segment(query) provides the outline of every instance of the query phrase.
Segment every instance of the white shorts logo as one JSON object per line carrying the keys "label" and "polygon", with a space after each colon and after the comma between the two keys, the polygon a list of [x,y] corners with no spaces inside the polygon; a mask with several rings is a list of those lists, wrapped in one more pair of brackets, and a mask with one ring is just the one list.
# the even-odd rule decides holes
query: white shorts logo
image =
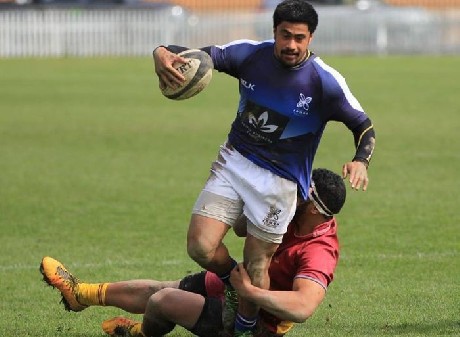
{"label": "white shorts logo", "polygon": [[279,226],[279,221],[278,223],[279,217],[280,212],[281,214],[281,210],[274,207],[275,206],[270,206],[270,209],[268,213],[264,219],[263,220],[263,224],[267,227],[275,228]]}

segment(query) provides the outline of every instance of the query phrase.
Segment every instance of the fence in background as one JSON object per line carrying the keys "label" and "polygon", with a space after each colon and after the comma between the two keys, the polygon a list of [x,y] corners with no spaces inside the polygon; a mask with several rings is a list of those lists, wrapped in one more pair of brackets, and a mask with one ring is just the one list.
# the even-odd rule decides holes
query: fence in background
{"label": "fence in background", "polygon": [[[148,53],[152,46],[162,41],[174,41],[177,37],[176,32],[184,32],[181,28],[183,22],[168,11],[160,10],[156,11],[107,9],[103,10],[75,9],[48,9],[36,10],[27,9],[23,10],[9,10],[0,12],[0,57],[57,56],[73,56],[140,55]],[[184,34],[181,33],[180,43]]]}
{"label": "fence in background", "polygon": [[[150,54],[154,46],[161,44],[176,44],[193,47],[225,43],[235,39],[246,38],[258,40],[272,38],[272,11],[238,11],[191,13],[177,6],[156,9],[144,8],[107,8],[103,9],[69,8],[11,9],[0,11],[0,57],[123,56],[144,56]],[[320,16],[320,21],[312,47],[318,54],[371,54],[460,53],[460,11],[430,11],[420,8],[402,8],[392,7],[361,11],[352,6],[325,6],[317,8]]]}

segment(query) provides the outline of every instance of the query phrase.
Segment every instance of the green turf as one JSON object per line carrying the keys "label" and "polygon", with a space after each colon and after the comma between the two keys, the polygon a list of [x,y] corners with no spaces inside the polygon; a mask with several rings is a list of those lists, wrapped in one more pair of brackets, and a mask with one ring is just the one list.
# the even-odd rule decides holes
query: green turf
{"label": "green turf", "polygon": [[[200,268],[187,257],[185,242],[190,209],[207,176],[210,163],[225,138],[236,109],[237,87],[233,79],[216,74],[209,88],[197,97],[184,102],[168,101],[160,95],[150,59],[84,59],[0,60],[0,336],[81,337],[104,336],[99,326],[102,320],[122,313],[119,309],[94,307],[77,314],[62,311],[57,292],[44,286],[37,268],[43,255],[51,255],[61,260],[79,277],[88,281],[112,281],[131,278],[176,279]],[[295,328],[290,336],[460,336],[460,291],[459,196],[460,144],[459,127],[460,57],[327,57],[326,61],[339,69],[375,124],[377,135],[376,151],[370,170],[370,184],[368,192],[349,192],[348,202],[339,218],[342,254],[335,278],[321,307],[311,319]],[[342,164],[353,156],[353,143],[350,133],[340,124],[331,124],[326,130],[315,164],[339,172]],[[235,257],[241,258],[242,241],[230,235],[226,241]],[[185,330],[177,329],[170,336],[191,336]]]}

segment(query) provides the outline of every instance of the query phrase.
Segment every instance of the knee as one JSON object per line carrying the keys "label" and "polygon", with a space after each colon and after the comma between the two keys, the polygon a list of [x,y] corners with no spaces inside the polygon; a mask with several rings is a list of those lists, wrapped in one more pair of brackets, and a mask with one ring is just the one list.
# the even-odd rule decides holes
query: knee
{"label": "knee", "polygon": [[143,320],[142,331],[145,336],[154,337],[160,337],[168,333],[174,329],[175,324],[171,318],[172,314],[171,309],[177,301],[175,303],[171,303],[169,293],[176,289],[164,288],[155,293],[149,298]]}
{"label": "knee", "polygon": [[176,289],[169,288],[165,288],[158,291],[149,298],[147,305],[146,312],[151,316],[155,316],[159,317],[168,318],[173,303],[171,293]]}
{"label": "knee", "polygon": [[219,238],[211,237],[201,231],[199,232],[189,232],[187,236],[187,251],[189,256],[202,267],[205,268],[210,264],[213,259],[215,255],[220,242]]}
{"label": "knee", "polygon": [[189,238],[187,242],[187,252],[190,257],[201,266],[205,268],[212,260],[213,255],[215,254],[216,248],[204,241],[197,238]]}
{"label": "knee", "polygon": [[187,235],[187,251],[190,257],[201,266],[204,268],[208,268],[211,263],[214,263],[216,258],[219,259],[223,256],[228,254],[226,248],[222,249],[222,241],[230,227],[221,221],[206,217],[197,215],[192,215],[192,216]]}
{"label": "knee", "polygon": [[161,309],[161,294],[162,290],[160,290],[150,296],[147,302],[146,307],[145,314],[148,315],[156,316]]}

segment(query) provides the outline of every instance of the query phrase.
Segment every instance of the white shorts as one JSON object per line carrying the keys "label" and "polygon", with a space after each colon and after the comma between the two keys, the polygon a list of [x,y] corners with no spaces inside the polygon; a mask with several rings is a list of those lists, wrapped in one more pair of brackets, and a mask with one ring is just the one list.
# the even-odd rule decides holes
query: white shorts
{"label": "white shorts", "polygon": [[[295,213],[297,198],[297,187],[296,183],[278,176],[267,170],[256,165],[242,155],[229,144],[221,146],[217,160],[212,164],[211,174],[193,208],[193,213],[216,219],[232,226],[242,212],[255,227],[248,226],[248,233],[268,242],[280,241]],[[274,234],[265,238],[265,234]],[[220,196],[224,198],[217,198],[212,196]]]}

